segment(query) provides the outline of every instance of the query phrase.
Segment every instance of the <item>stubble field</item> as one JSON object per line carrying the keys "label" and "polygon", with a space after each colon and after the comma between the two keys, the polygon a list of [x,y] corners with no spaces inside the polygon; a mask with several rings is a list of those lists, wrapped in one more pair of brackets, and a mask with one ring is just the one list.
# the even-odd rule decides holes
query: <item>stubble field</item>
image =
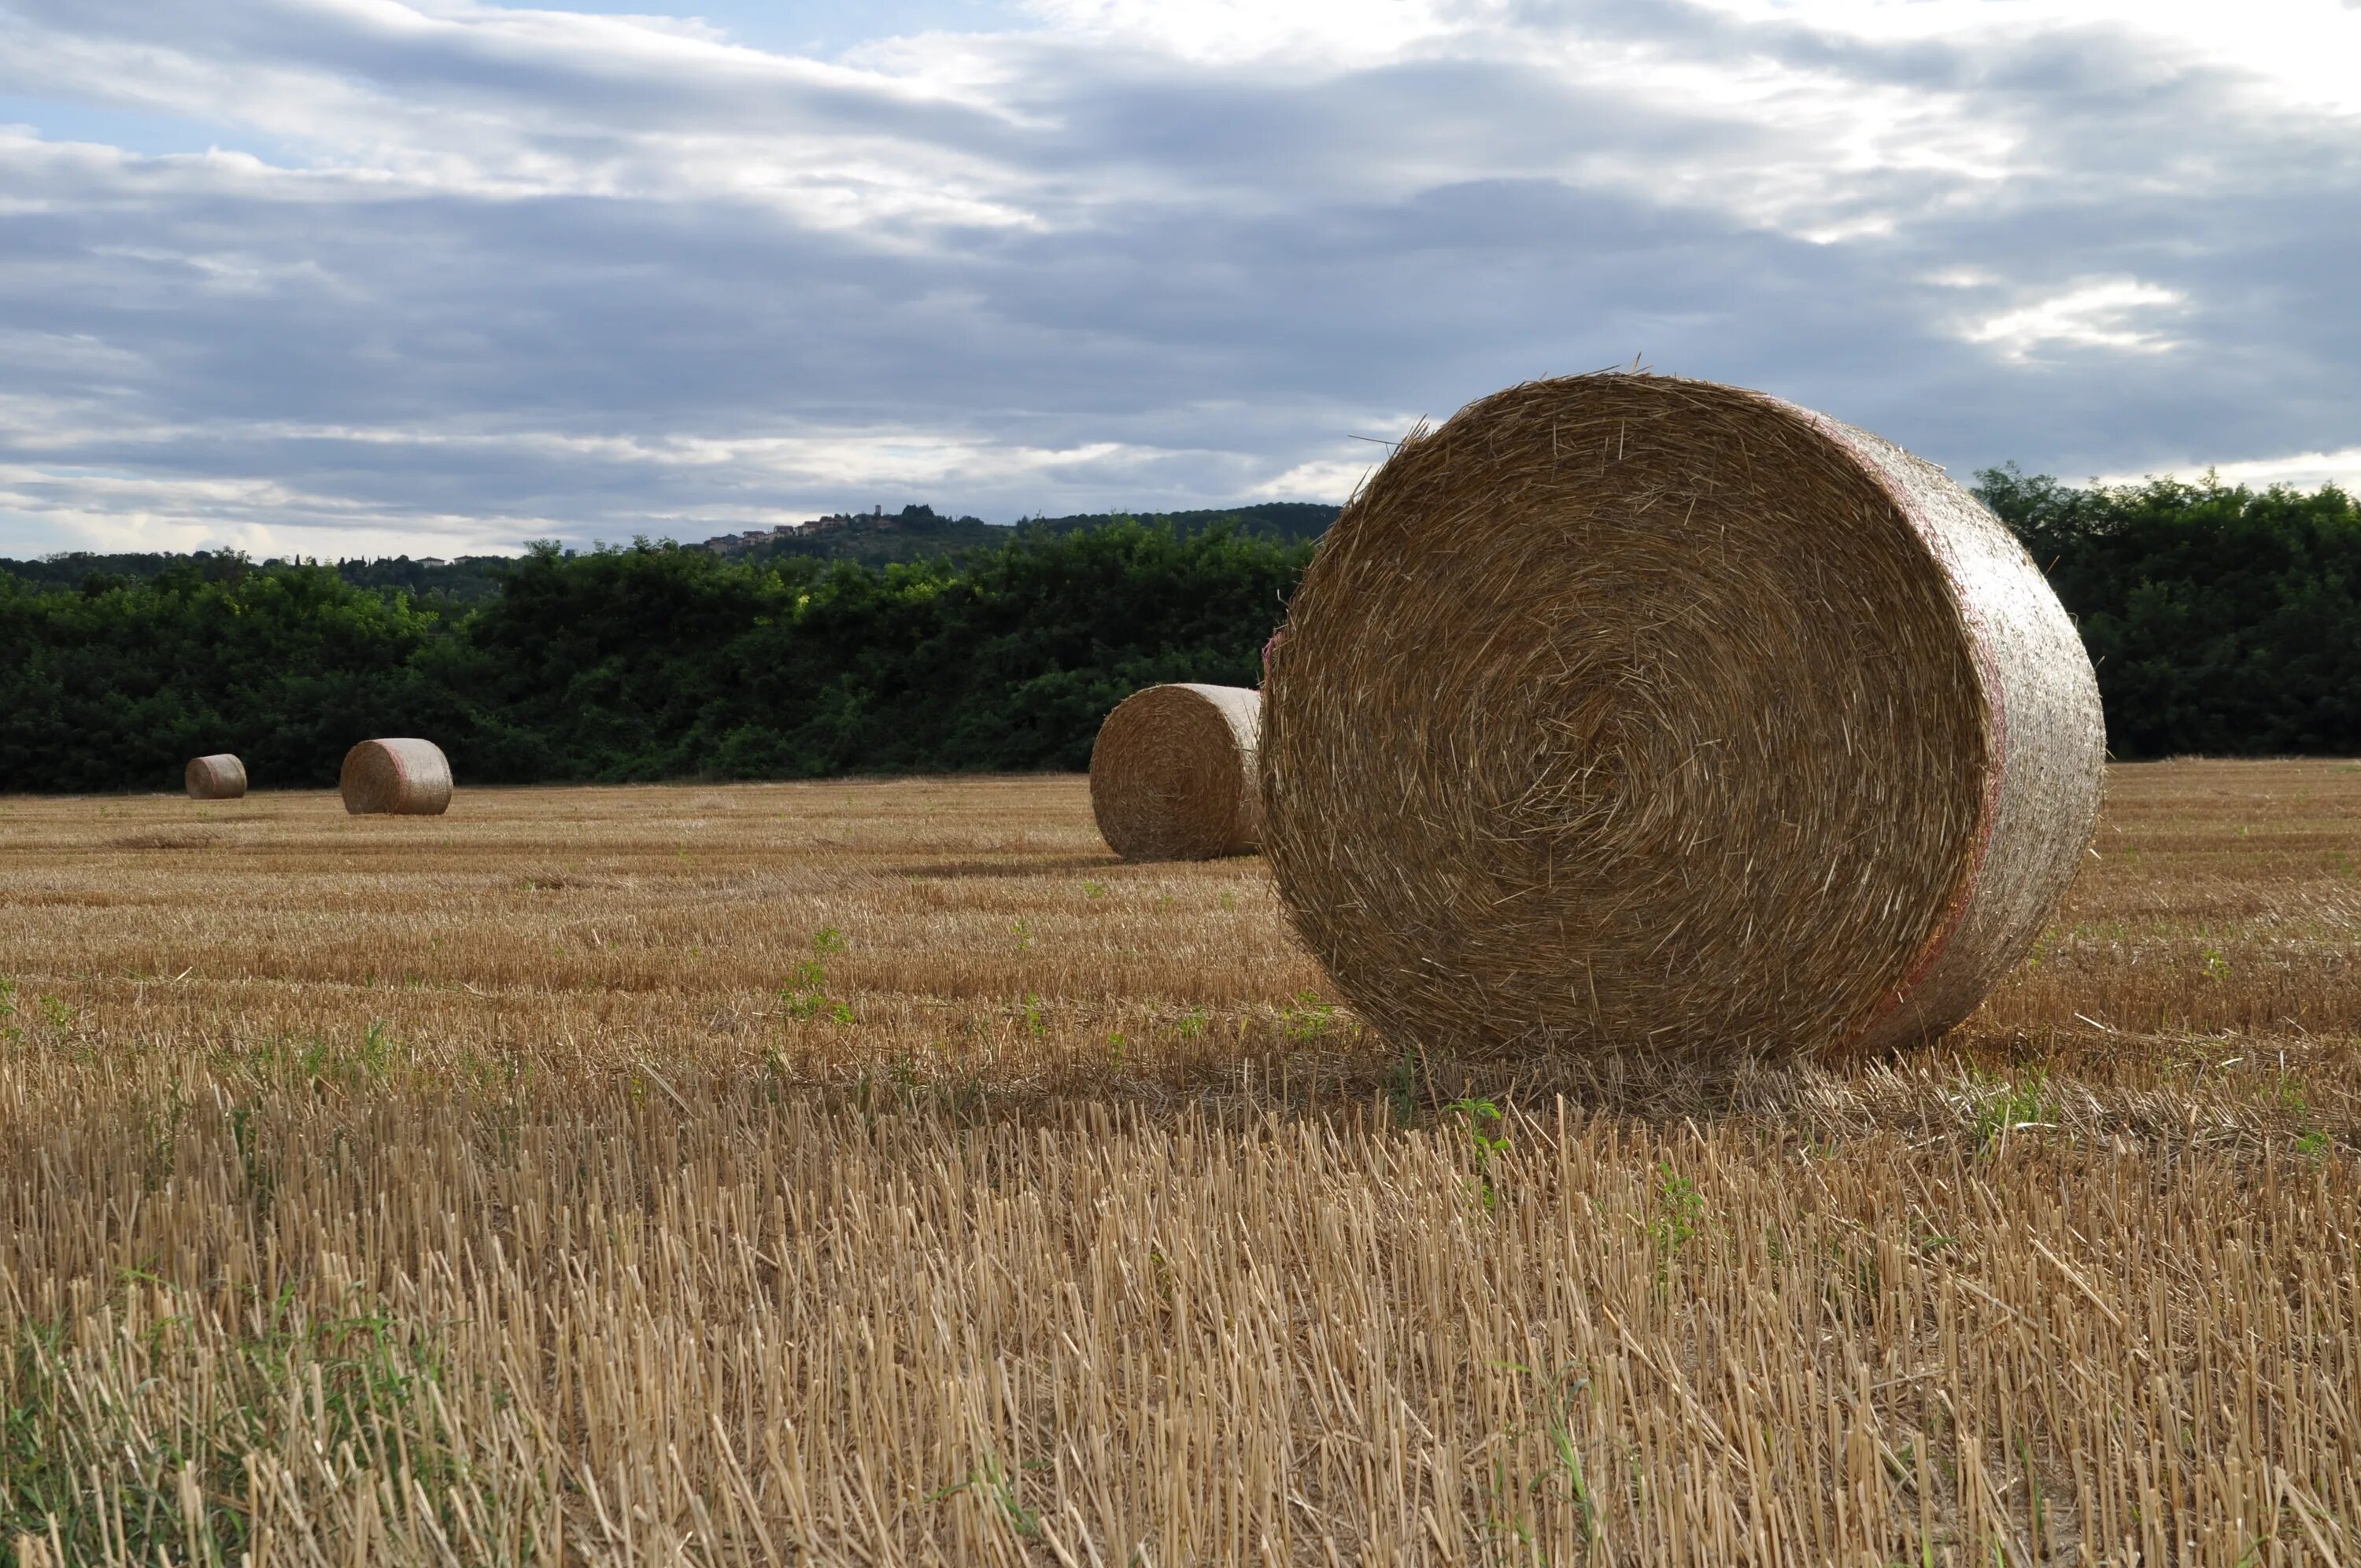
{"label": "stubble field", "polygon": [[2115,769],[2095,855],[2036,954],[1951,1040],[1896,1058],[1665,1082],[1638,1064],[1404,1055],[1365,1036],[1293,938],[1260,861],[1126,867],[1099,845],[1080,779],[464,792],[445,819],[349,819],[328,794],[0,801],[0,1563],[2361,1563],[2361,765],[2183,762]]}

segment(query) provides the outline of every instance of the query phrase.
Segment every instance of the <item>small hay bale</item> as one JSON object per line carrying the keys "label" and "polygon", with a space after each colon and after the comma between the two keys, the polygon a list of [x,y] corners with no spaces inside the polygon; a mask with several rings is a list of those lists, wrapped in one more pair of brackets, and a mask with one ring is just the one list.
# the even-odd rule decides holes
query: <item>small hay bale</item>
{"label": "small hay bale", "polygon": [[348,751],[341,769],[340,790],[349,814],[440,815],[447,809],[454,790],[451,772],[445,754],[431,741],[412,737],[363,741]]}
{"label": "small hay bale", "polygon": [[1756,391],[1648,375],[1608,373],[1527,384],[1486,398],[1401,444],[1330,529],[1297,594],[1264,685],[1264,848],[1302,936],[1371,1025],[1399,1046],[1646,1052],[1671,1060],[1864,1052],[1938,1035],[1965,1017],[2038,935],[2093,833],[2103,776],[2103,726],[2092,669],[2075,630],[2031,558],[1995,517],[1936,467],[1874,436]]}
{"label": "small hay bale", "polygon": [[198,757],[189,762],[184,771],[184,786],[190,798],[203,800],[242,798],[247,788],[247,778],[242,761],[236,755],[224,753]]}
{"label": "small hay bale", "polygon": [[1257,847],[1260,818],[1256,755],[1261,701],[1257,691],[1209,685],[1170,684],[1148,687],[1125,699],[1107,716],[1094,741],[1090,764],[1091,798],[1098,828],[1115,853],[1133,861],[1207,859],[1251,852]]}

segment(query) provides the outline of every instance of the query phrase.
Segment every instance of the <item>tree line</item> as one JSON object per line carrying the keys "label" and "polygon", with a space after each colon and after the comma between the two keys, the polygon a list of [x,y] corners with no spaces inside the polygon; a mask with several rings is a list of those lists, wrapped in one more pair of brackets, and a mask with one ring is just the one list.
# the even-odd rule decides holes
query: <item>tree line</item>
{"label": "tree line", "polygon": [[[0,790],[91,791],[172,787],[187,757],[225,749],[242,755],[258,787],[330,784],[350,744],[369,735],[416,734],[437,740],[468,784],[1082,768],[1103,715],[1131,690],[1163,680],[1255,685],[1259,653],[1313,547],[1275,533],[1117,521],[1084,529],[1026,529],[999,545],[908,561],[726,556],[657,543],[578,553],[546,544],[447,595],[312,564],[252,564],[234,554],[166,558],[144,574],[0,571]],[[2345,492],[2179,484],[2077,488],[2005,469],[1986,471],[1978,491],[2026,543],[2078,621],[2097,665],[2115,755],[2361,753],[2361,510]]]}

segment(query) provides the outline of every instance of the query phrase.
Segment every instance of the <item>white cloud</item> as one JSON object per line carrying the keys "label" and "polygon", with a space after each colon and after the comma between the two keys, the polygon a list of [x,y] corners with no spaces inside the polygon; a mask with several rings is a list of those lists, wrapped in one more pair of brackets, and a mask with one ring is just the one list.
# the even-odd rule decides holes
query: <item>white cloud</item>
{"label": "white cloud", "polygon": [[2181,306],[2185,296],[2172,290],[2129,278],[2081,280],[2062,291],[1989,315],[1969,324],[1961,334],[1969,342],[1995,345],[2007,358],[2023,362],[2046,345],[2058,344],[2144,354],[2164,353],[2180,345],[2148,322],[2154,313]]}
{"label": "white cloud", "polygon": [[1206,63],[1279,59],[1325,69],[1372,64],[1400,57],[1420,45],[1446,40],[1498,16],[1505,5],[1425,0],[1196,0],[1181,5],[1164,0],[1036,0],[1030,8],[1054,29],[1083,37],[1107,39]]}
{"label": "white cloud", "polygon": [[2220,484],[2261,488],[2281,484],[2307,490],[2333,483],[2351,493],[2361,494],[2361,444],[2333,452],[2313,452],[2266,458],[2214,462],[2189,461],[2146,469],[2137,473],[2123,472],[2103,477],[2098,482],[2112,485],[2139,484],[2152,477],[2177,478],[2195,484],[2210,473]]}

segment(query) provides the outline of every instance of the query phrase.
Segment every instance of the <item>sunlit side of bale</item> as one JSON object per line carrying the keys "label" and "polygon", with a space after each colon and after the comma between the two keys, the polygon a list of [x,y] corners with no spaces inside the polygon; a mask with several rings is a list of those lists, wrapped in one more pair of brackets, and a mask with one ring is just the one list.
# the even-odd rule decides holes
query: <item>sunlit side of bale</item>
{"label": "sunlit side of bale", "polygon": [[1093,744],[1090,771],[1092,805],[1098,827],[1112,850],[1127,860],[1206,859],[1251,852],[1259,841],[1260,808],[1256,757],[1262,699],[1254,690],[1197,684],[1170,684],[1147,688],[1126,698],[1109,714]]}
{"label": "sunlit side of bale", "polygon": [[1873,436],[1761,393],[1664,377],[1609,374],[1532,383],[1492,395],[1402,444],[1334,524],[1297,594],[1264,685],[1265,850],[1302,935],[1372,1025],[1403,1045],[1585,1049],[1714,1057],[1865,1050],[1941,1033],[1963,1018],[2032,942],[2079,864],[2096,820],[2104,745],[2095,680],[2076,632],[2036,566],[2001,522],[1938,469]]}
{"label": "sunlit side of bale", "polygon": [[365,740],[349,751],[341,769],[340,790],[349,814],[440,815],[447,809],[453,794],[452,773],[445,753],[431,741],[412,738]]}
{"label": "sunlit side of bale", "polygon": [[201,800],[242,798],[247,787],[247,778],[242,761],[234,754],[222,753],[199,757],[189,761],[184,771],[184,786],[189,797]]}

